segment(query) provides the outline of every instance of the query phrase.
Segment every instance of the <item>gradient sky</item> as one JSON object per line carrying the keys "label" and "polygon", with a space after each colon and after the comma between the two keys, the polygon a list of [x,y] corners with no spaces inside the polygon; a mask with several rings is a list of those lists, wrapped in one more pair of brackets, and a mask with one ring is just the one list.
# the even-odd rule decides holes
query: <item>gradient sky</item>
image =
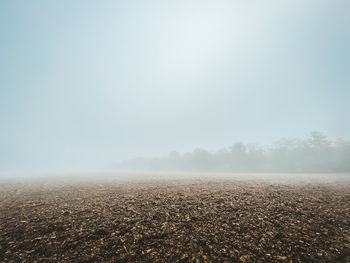
{"label": "gradient sky", "polygon": [[201,146],[210,150],[230,145],[235,141],[269,143],[282,137],[307,137],[311,131],[317,130],[335,137],[350,139],[350,0],[230,1],[190,1],[186,0],[168,1],[86,1],[36,1],[3,0],[0,4],[0,173],[17,172],[43,172],[86,171],[100,168],[117,161],[138,156],[161,155],[172,150],[185,151]]}

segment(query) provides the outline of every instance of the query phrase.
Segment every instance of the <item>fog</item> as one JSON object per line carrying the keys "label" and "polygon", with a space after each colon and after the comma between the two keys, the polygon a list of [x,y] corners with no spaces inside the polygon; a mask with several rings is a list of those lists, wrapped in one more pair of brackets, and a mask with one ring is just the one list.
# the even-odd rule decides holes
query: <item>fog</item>
{"label": "fog", "polygon": [[114,171],[260,172],[298,172],[302,173],[349,172],[350,108],[350,18],[348,13],[350,2],[345,0],[273,1],[163,1],[14,1],[0,2],[0,175],[24,174],[35,175]]}
{"label": "fog", "polygon": [[161,157],[149,158],[138,158],[122,162],[116,168],[132,171],[156,171],[223,172],[241,172],[308,173],[343,173],[350,172],[350,142],[341,139],[335,140],[328,139],[324,134],[317,132],[313,132],[308,140],[295,139],[282,139],[276,142],[271,146],[261,146],[253,144],[236,143],[229,147],[220,149],[214,152],[210,152],[204,149],[197,148],[194,151],[181,154],[175,151]]}

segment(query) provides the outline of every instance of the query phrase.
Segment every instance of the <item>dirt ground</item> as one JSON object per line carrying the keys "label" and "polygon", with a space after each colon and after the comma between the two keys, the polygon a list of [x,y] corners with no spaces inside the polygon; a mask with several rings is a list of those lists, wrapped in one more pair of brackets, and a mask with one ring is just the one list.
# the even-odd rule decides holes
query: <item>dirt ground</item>
{"label": "dirt ground", "polygon": [[350,184],[294,183],[278,183],[235,180],[190,180],[158,180],[133,182],[99,181],[82,183],[28,184],[23,182],[3,183],[0,188],[0,262],[350,262]]}

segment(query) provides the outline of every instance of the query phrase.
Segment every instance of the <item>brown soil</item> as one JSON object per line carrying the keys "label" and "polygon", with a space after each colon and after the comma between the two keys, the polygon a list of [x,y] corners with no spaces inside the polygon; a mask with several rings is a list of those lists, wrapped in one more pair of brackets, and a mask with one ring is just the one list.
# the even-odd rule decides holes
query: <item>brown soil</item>
{"label": "brown soil", "polygon": [[19,184],[5,185],[0,190],[0,262],[272,262],[349,262],[350,252],[350,185],[345,185],[253,183],[228,180],[216,181],[212,180],[188,181],[159,181],[131,183],[112,182],[83,184],[43,185],[30,187]]}

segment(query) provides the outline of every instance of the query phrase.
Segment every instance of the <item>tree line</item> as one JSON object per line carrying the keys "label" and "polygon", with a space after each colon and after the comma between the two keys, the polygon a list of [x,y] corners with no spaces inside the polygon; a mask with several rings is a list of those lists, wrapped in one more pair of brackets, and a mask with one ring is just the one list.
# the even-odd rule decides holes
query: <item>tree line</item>
{"label": "tree line", "polygon": [[118,167],[125,170],[146,171],[179,171],[202,172],[276,172],[307,173],[341,173],[350,172],[350,142],[343,139],[330,139],[325,134],[318,132],[313,132],[309,138],[305,139],[281,139],[268,146],[259,146],[255,144],[245,144],[241,142],[236,143],[229,147],[220,149],[212,152],[200,148],[182,154],[174,151],[162,157],[148,158],[138,158],[122,162]]}

